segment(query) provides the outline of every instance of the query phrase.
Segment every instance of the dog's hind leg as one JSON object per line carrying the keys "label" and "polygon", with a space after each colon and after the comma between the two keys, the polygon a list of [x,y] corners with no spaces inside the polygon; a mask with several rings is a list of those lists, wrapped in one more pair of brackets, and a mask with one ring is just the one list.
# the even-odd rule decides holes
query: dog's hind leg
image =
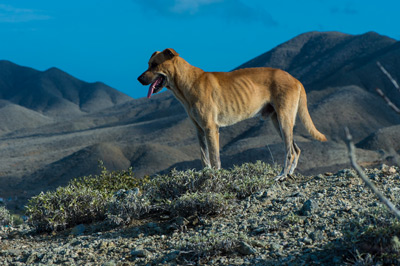
{"label": "dog's hind leg", "polygon": [[294,158],[294,159],[291,165],[289,172],[290,175],[293,174],[294,171],[297,166],[298,161],[301,153],[301,150],[300,149],[294,141],[293,139],[293,141]]}
{"label": "dog's hind leg", "polygon": [[275,179],[275,181],[279,181],[285,179],[290,172],[292,166],[297,164],[297,154],[295,150],[296,149],[293,144],[293,132],[294,122],[291,117],[277,114],[277,121],[278,119],[281,136],[283,140],[285,149],[285,160],[284,165],[282,171]]}
{"label": "dog's hind leg", "polygon": [[283,139],[282,136],[279,123],[276,112],[273,112],[271,115],[271,121],[272,121],[274,126],[278,133],[281,138]]}

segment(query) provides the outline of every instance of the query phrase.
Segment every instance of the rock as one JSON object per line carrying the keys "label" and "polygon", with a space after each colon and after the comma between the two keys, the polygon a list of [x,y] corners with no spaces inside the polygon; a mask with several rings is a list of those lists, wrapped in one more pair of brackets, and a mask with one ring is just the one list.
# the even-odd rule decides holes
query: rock
{"label": "rock", "polygon": [[116,266],[117,265],[115,261],[113,260],[111,260],[103,264],[101,265],[103,266]]}
{"label": "rock", "polygon": [[132,250],[131,252],[131,256],[136,257],[147,258],[151,256],[152,254],[148,250],[144,249],[141,249],[137,250]]}
{"label": "rock", "polygon": [[318,230],[316,231],[315,231],[309,234],[309,236],[312,240],[312,241],[316,242],[320,242],[324,240],[325,237],[324,236],[323,232],[319,230]]}
{"label": "rock", "polygon": [[76,239],[74,241],[73,239],[71,243],[70,241],[70,245],[73,246],[77,246],[81,244],[82,242],[80,240]]}
{"label": "rock", "polygon": [[238,246],[237,248],[237,252],[238,252],[242,255],[249,255],[254,254],[256,253],[256,249],[255,249],[251,246],[250,245],[243,241],[241,241]]}
{"label": "rock", "polygon": [[35,252],[30,255],[29,256],[26,261],[26,264],[33,264],[39,261],[43,256],[44,255],[39,254]]}
{"label": "rock", "polygon": [[102,241],[98,244],[97,248],[100,249],[107,249],[108,245],[108,242],[104,241]]}
{"label": "rock", "polygon": [[167,254],[166,254],[163,260],[163,262],[167,262],[175,260],[179,255],[180,253],[180,251],[176,250],[171,252]]}
{"label": "rock", "polygon": [[304,243],[308,245],[312,244],[312,239],[307,237],[306,236],[303,240]]}
{"label": "rock", "polygon": [[337,176],[342,177],[355,177],[357,176],[355,172],[353,171],[355,170],[349,169],[345,169],[338,171],[336,174]]}
{"label": "rock", "polygon": [[85,232],[86,228],[85,225],[81,224],[80,224],[76,226],[71,230],[71,233],[72,235],[77,236],[81,235]]}
{"label": "rock", "polygon": [[274,190],[270,189],[265,191],[264,191],[261,196],[261,198],[273,198],[276,194],[276,192]]}
{"label": "rock", "polygon": [[150,222],[145,225],[148,231],[148,232],[153,233],[161,233],[162,231],[161,227],[156,223],[152,222]]}
{"label": "rock", "polygon": [[270,250],[273,251],[277,251],[281,250],[281,246],[277,243],[272,243],[270,246]]}
{"label": "rock", "polygon": [[265,226],[261,226],[259,227],[258,227],[252,230],[252,233],[258,235],[256,234],[260,234],[263,233],[267,231],[267,228]]}
{"label": "rock", "polygon": [[170,225],[167,227],[169,231],[170,230],[176,230],[188,225],[189,221],[183,217],[179,216],[170,221]]}
{"label": "rock", "polygon": [[379,180],[379,176],[376,174],[372,174],[368,177],[370,177],[370,179],[378,182]]}
{"label": "rock", "polygon": [[287,232],[286,231],[282,231],[281,233],[280,231],[278,235],[283,239],[287,238]]}
{"label": "rock", "polygon": [[304,216],[308,216],[317,211],[319,207],[317,201],[313,199],[308,199],[303,205],[300,211],[299,210],[299,214]]}
{"label": "rock", "polygon": [[384,172],[388,172],[389,168],[389,166],[385,164],[383,164],[380,166],[380,170],[382,170]]}
{"label": "rock", "polygon": [[251,241],[251,243],[252,246],[261,247],[265,247],[265,243],[261,241],[260,241],[255,240]]}
{"label": "rock", "polygon": [[343,170],[339,170],[336,174],[337,176],[341,177],[345,175],[347,173],[348,169],[341,169]]}
{"label": "rock", "polygon": [[327,233],[329,234],[327,234],[329,237],[336,238],[342,235],[341,234],[339,231],[334,230]]}
{"label": "rock", "polygon": [[396,173],[397,172],[395,168],[393,166],[389,168],[388,173],[392,175]]}
{"label": "rock", "polygon": [[11,249],[5,250],[5,255],[7,256],[16,257],[21,256],[22,252],[22,250],[20,249],[13,249],[15,248]]}
{"label": "rock", "polygon": [[382,164],[380,168],[382,172],[388,175],[392,175],[396,173],[397,171],[395,167],[386,165],[387,164]]}

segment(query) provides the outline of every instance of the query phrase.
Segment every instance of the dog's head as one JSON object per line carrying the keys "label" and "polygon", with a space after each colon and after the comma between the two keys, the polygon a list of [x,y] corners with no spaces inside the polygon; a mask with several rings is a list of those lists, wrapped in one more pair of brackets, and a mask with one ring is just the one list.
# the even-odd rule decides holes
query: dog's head
{"label": "dog's head", "polygon": [[164,87],[168,86],[170,79],[172,75],[172,71],[174,71],[173,63],[174,57],[180,56],[177,52],[171,48],[168,48],[161,52],[155,52],[151,57],[148,63],[148,68],[143,74],[138,77],[138,81],[143,85],[150,85],[147,97],[150,98],[153,93],[157,93]]}

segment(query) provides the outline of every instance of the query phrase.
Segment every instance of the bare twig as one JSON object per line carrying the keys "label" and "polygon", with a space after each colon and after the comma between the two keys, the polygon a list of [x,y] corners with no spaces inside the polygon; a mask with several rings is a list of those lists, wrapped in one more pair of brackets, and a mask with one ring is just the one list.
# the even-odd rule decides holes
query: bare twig
{"label": "bare twig", "polygon": [[267,143],[267,147],[271,156],[272,160],[272,162],[275,166],[275,163],[273,155],[268,144]]}
{"label": "bare twig", "polygon": [[[381,89],[377,88],[376,89],[377,92],[386,102],[396,113],[400,114],[400,109],[385,95]],[[382,65],[378,60],[377,63],[378,66],[381,70],[389,79],[397,90],[400,92],[400,87],[396,81],[390,74]]]}
{"label": "bare twig", "polygon": [[377,92],[386,102],[396,113],[400,114],[400,109],[392,102],[390,100],[383,92],[381,89],[377,88],[375,89]]}
{"label": "bare twig", "polygon": [[[387,105],[393,109],[397,114],[400,114],[400,108],[399,108],[385,95],[381,89],[377,88],[376,89],[377,93],[386,101]],[[383,73],[387,76],[394,86],[400,93],[400,88],[397,82],[396,81],[390,74],[382,65],[378,60],[376,63]],[[399,164],[400,166],[399,161],[400,161],[399,156],[396,152],[392,149],[395,152],[390,152],[393,153],[394,159],[398,166]]]}
{"label": "bare twig", "polygon": [[378,60],[377,63],[378,66],[381,70],[389,79],[395,87],[400,93],[400,87],[396,81],[390,74],[381,64]]}
{"label": "bare twig", "polygon": [[345,127],[345,130],[348,148],[349,158],[351,163],[353,167],[357,172],[358,174],[369,188],[371,189],[374,194],[376,194],[380,201],[387,206],[392,213],[398,218],[396,219],[400,219],[400,211],[381,193],[369,179],[365,174],[360,166],[356,163],[355,148],[354,144],[352,141],[352,137],[347,127]]}

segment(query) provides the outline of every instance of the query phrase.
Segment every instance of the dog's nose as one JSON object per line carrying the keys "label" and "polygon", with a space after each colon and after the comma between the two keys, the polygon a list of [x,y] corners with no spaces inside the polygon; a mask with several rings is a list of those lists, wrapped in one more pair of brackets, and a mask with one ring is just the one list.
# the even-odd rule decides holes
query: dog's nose
{"label": "dog's nose", "polygon": [[144,80],[144,74],[143,74],[138,77],[138,81],[143,84],[144,82],[143,78]]}

